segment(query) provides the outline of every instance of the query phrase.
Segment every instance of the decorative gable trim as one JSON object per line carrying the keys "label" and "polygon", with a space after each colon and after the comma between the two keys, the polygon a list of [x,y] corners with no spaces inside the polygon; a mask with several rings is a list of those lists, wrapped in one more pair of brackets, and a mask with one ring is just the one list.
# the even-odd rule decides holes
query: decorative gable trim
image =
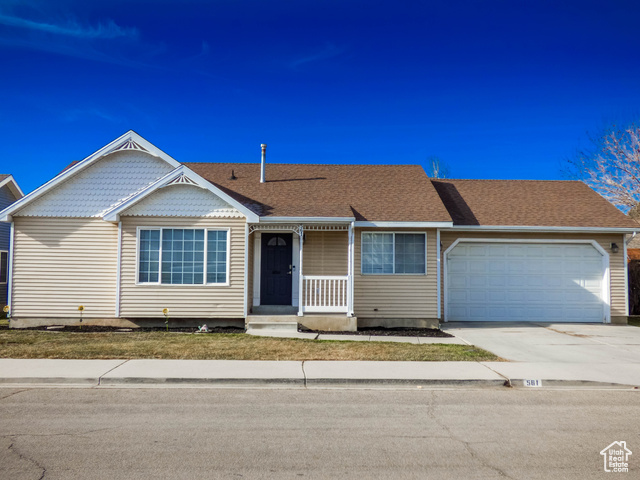
{"label": "decorative gable trim", "polygon": [[143,152],[159,158],[163,160],[175,168],[179,167],[181,164],[170,156],[153,145],[131,129],[126,133],[61,173],[49,181],[0,212],[0,221],[11,221],[11,214],[22,208],[74,175],[108,154],[124,150],[133,150]]}
{"label": "decorative gable trim", "polygon": [[146,149],[131,139],[129,139],[121,145],[108,152],[111,153],[118,151],[131,151],[131,150],[144,152],[152,154]]}
{"label": "decorative gable trim", "polygon": [[196,186],[202,188],[198,183],[191,179],[187,176],[184,174],[182,174],[162,187],[163,188],[173,185],[191,185]]}
{"label": "decorative gable trim", "polygon": [[191,185],[206,189],[236,209],[250,222],[259,223],[259,216],[221,190],[204,179],[184,165],[180,166],[144,189],[133,195],[118,205],[104,213],[103,220],[111,222],[118,222],[120,214],[157,190],[174,184]]}

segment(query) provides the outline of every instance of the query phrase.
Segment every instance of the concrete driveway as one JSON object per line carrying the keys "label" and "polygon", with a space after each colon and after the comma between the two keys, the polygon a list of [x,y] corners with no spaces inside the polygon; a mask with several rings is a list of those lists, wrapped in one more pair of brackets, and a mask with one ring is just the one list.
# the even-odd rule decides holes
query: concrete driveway
{"label": "concrete driveway", "polygon": [[442,324],[443,330],[472,344],[489,351],[507,360],[519,362],[539,362],[586,364],[636,364],[640,365],[640,328],[635,326],[603,324],[564,324],[485,322],[451,322]]}

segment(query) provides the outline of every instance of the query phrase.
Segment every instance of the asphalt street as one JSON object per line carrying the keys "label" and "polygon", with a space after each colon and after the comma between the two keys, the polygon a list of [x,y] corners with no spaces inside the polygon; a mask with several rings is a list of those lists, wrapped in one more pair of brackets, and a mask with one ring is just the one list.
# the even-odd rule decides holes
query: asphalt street
{"label": "asphalt street", "polygon": [[613,474],[604,472],[600,451],[615,441],[626,441],[631,452],[629,473],[615,474],[616,478],[638,478],[640,471],[640,392],[627,390],[434,389],[377,390],[355,389],[300,390],[284,389],[162,388],[108,389],[66,388],[0,388],[0,479],[81,479],[322,478],[387,479],[395,478],[446,479],[571,479],[610,478]]}

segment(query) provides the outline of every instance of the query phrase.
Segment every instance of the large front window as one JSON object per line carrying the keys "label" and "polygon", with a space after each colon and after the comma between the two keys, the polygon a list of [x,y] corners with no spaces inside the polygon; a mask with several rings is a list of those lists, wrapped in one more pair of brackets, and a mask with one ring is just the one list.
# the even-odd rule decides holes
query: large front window
{"label": "large front window", "polygon": [[138,283],[156,283],[180,285],[204,284],[206,279],[206,284],[226,284],[228,280],[228,238],[230,233],[226,230],[192,229],[159,228],[157,229],[139,229],[139,240]]}
{"label": "large front window", "polygon": [[426,233],[398,233],[364,232],[362,236],[361,269],[363,274],[426,274]]}

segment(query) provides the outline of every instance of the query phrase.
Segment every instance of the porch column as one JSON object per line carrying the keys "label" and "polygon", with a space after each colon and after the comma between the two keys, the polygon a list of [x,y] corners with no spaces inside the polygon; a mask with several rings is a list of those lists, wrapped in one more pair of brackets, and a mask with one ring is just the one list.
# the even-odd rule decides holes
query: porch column
{"label": "porch column", "polygon": [[303,246],[304,242],[303,237],[303,226],[300,224],[299,231],[299,270],[298,274],[299,278],[299,295],[298,316],[303,316],[303,297],[304,299],[303,290],[304,286],[303,273]]}
{"label": "porch column", "polygon": [[348,271],[347,294],[347,314],[350,318],[354,316],[354,302],[353,298],[354,294],[354,239],[355,239],[354,222],[349,223],[348,238]]}

